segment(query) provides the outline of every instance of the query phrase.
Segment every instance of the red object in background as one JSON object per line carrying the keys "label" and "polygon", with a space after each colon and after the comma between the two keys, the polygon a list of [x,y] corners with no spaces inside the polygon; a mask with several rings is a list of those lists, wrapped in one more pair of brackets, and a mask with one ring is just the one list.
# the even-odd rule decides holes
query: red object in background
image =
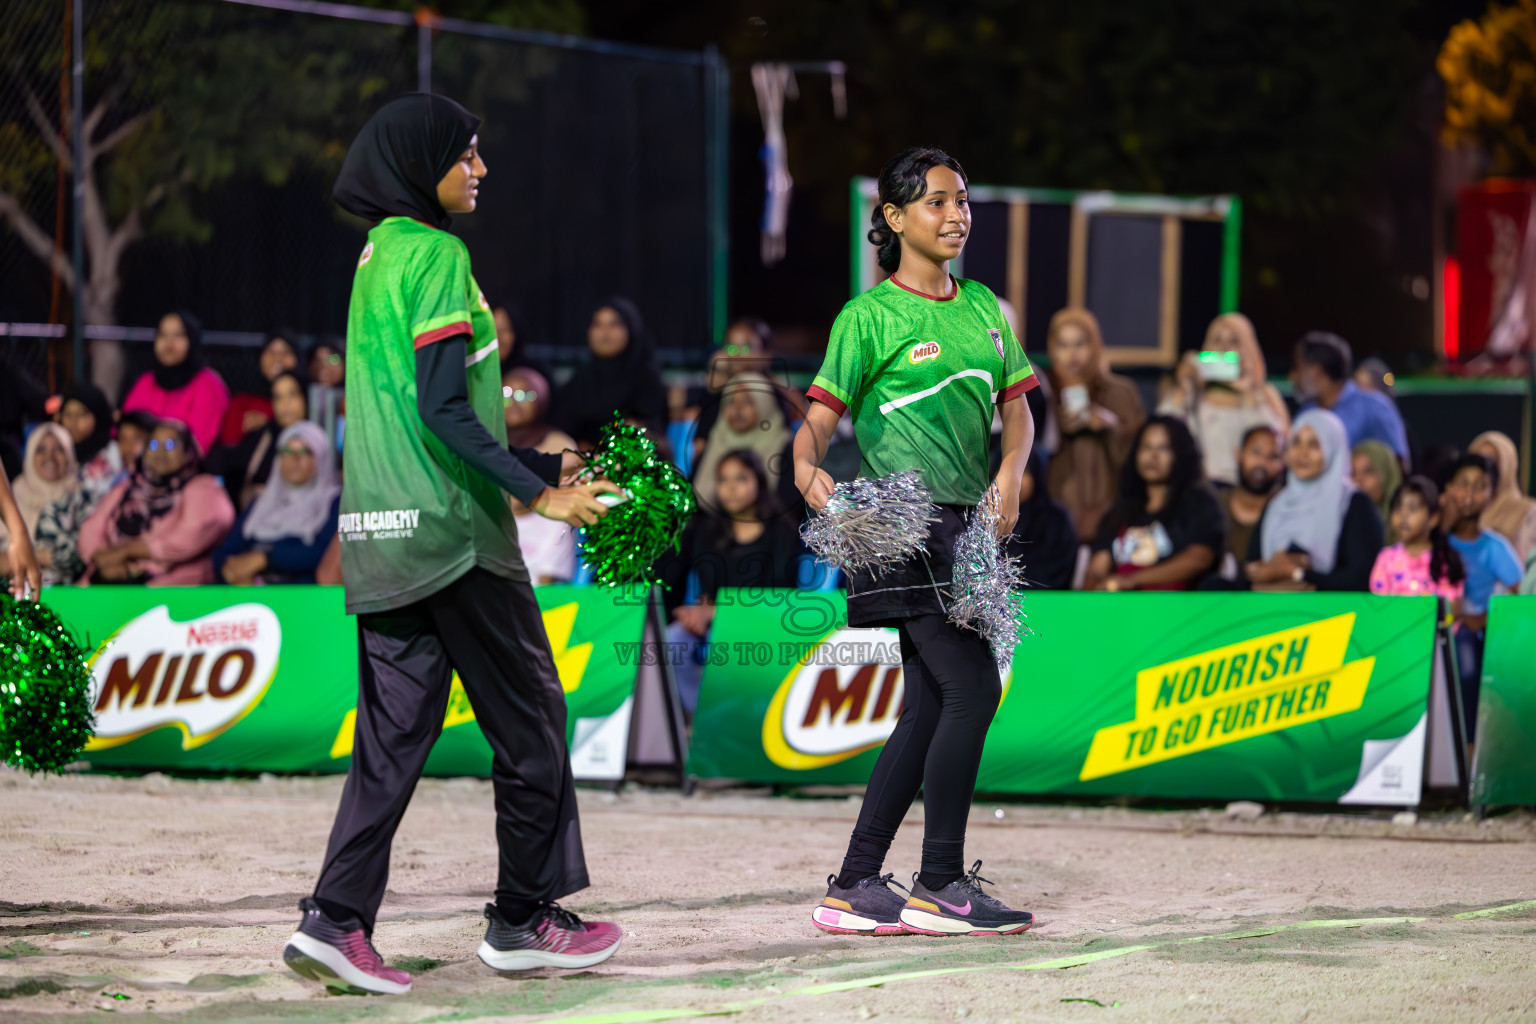
{"label": "red object in background", "polygon": [[1536,181],[1493,179],[1458,191],[1458,249],[1460,313],[1457,330],[1453,336],[1449,321],[1451,315],[1450,264],[1447,260],[1445,349],[1449,359],[1464,362],[1484,352],[1493,323],[1503,310],[1511,288],[1517,283],[1533,201],[1536,197]]}
{"label": "red object in background", "polygon": [[1444,261],[1442,275],[1443,317],[1443,352],[1448,361],[1453,363],[1459,360],[1460,321],[1461,311],[1461,284],[1460,263],[1457,257],[1447,256]]}

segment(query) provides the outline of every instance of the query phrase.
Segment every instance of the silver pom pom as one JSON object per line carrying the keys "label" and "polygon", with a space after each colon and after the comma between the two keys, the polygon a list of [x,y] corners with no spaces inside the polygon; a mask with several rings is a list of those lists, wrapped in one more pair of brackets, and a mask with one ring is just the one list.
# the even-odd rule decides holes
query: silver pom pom
{"label": "silver pom pom", "polygon": [[1019,556],[1007,554],[995,531],[1002,520],[999,490],[993,485],[973,512],[968,515],[966,527],[955,541],[949,614],[951,622],[979,633],[991,646],[1002,677],[1006,679],[1021,632],[1019,621],[1022,610],[1022,588],[1025,584],[1023,563]]}
{"label": "silver pom pom", "polygon": [[821,561],[849,572],[867,569],[878,576],[883,569],[907,559],[922,550],[929,534],[929,524],[938,521],[937,510],[917,471],[907,470],[879,478],[860,478],[836,484],[823,512],[810,514],[801,528],[802,539]]}

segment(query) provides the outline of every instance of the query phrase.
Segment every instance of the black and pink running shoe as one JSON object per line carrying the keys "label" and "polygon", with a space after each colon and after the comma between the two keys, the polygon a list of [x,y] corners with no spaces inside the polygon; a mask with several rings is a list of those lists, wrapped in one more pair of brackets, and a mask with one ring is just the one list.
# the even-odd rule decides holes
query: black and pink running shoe
{"label": "black and pink running shoe", "polygon": [[304,915],[298,930],[289,939],[283,954],[285,963],[298,974],[321,983],[332,992],[340,994],[403,994],[411,991],[412,977],[406,972],[386,966],[373,946],[361,921],[355,917],[340,921],[329,918],[312,898],[305,898],[299,903]]}
{"label": "black and pink running shoe", "polygon": [[812,911],[812,923],[821,930],[839,934],[887,935],[905,933],[900,917],[907,899],[891,889],[894,883],[892,873],[871,875],[844,889],[837,886],[835,875],[829,875],[827,895]]}
{"label": "black and pink running shoe", "polygon": [[998,899],[982,890],[981,883],[993,884],[979,876],[979,859],[967,874],[936,891],[929,891],[914,875],[914,885],[899,918],[907,931],[933,935],[1005,935],[1023,932],[1033,925],[1033,914],[1011,909]]}
{"label": "black and pink running shoe", "polygon": [[620,945],[622,931],[617,924],[606,922],[584,922],[576,915],[553,902],[544,903],[528,924],[520,926],[510,925],[493,904],[486,904],[484,914],[488,922],[486,936],[476,954],[486,965],[498,971],[517,971],[549,966],[564,968],[586,968],[608,959]]}

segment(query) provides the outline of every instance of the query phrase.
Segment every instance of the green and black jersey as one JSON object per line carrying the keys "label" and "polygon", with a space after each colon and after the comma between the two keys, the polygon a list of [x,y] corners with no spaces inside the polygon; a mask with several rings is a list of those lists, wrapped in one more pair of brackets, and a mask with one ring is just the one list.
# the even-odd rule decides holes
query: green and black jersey
{"label": "green and black jersey", "polygon": [[861,456],[861,475],[878,478],[900,470],[917,469],[937,504],[974,505],[980,501],[990,483],[987,456],[995,404],[1017,397],[1040,384],[1019,342],[1013,335],[992,292],[979,282],[960,279],[949,298],[926,296],[889,279],[848,302],[834,323],[824,363],[807,394],[840,414],[850,411]]}
{"label": "green and black jersey", "polygon": [[348,613],[388,611],[427,598],[476,565],[512,580],[528,581],[510,508],[502,489],[461,460],[424,426],[417,409],[416,350],[448,338],[469,335],[465,365],[468,403],[495,442],[505,448],[506,436],[493,314],[471,273],[467,246],[456,236],[406,217],[389,217],[373,228],[359,260],[349,309],[346,401],[345,472],[338,525]]}

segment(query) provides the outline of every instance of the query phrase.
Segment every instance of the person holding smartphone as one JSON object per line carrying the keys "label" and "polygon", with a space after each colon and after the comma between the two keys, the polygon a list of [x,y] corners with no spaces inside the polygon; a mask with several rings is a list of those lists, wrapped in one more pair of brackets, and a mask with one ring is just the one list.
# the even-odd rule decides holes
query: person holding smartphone
{"label": "person holding smartphone", "polygon": [[1230,487],[1238,483],[1237,454],[1249,430],[1263,426],[1270,427],[1283,442],[1289,435],[1290,417],[1280,392],[1268,382],[1266,365],[1251,322],[1242,313],[1222,313],[1209,324],[1202,349],[1185,353],[1175,372],[1175,385],[1160,401],[1158,412],[1183,418],[1202,450],[1206,479],[1219,486]]}
{"label": "person holding smartphone", "polygon": [[1049,492],[1069,510],[1081,543],[1091,543],[1097,535],[1099,521],[1117,497],[1119,476],[1136,434],[1147,415],[1138,392],[1131,380],[1110,371],[1099,323],[1087,309],[1069,308],[1058,311],[1050,322],[1046,347],[1051,365],[1046,375],[1053,394],[1061,437],[1060,446],[1048,463]]}

